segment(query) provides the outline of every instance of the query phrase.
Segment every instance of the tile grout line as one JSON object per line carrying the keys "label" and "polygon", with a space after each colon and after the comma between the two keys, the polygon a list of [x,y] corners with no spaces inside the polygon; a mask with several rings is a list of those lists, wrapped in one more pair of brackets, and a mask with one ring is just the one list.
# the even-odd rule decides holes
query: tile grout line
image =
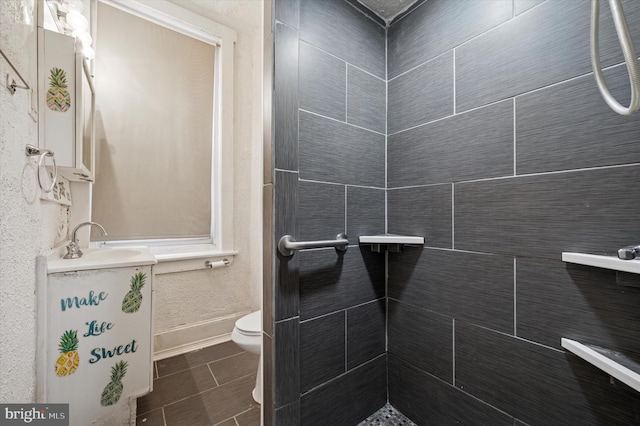
{"label": "tile grout line", "polygon": [[452,68],[453,74],[452,78],[453,78],[452,82],[453,90],[453,116],[457,115],[456,94],[456,50],[454,47],[452,50],[453,59],[452,57]]}
{"label": "tile grout line", "polygon": [[349,119],[348,110],[348,87],[349,89],[348,82],[348,70],[349,64],[345,62],[345,114],[345,118],[344,122],[348,124],[349,122],[348,117]]}
{"label": "tile grout line", "polygon": [[298,111],[313,115],[319,117],[339,123],[352,127],[367,131],[378,135],[385,136],[385,134],[380,132],[350,123],[326,116],[319,113],[308,110],[302,108],[298,108]]}
{"label": "tile grout line", "polygon": [[348,341],[347,320],[348,322],[347,315],[347,309],[345,309],[344,312],[344,324],[345,322],[344,331],[345,335],[344,340],[345,349],[344,350],[344,372],[346,373],[348,370]]}
{"label": "tile grout line", "polygon": [[516,310],[517,302],[517,259],[514,255],[513,262],[513,304],[514,308],[513,315],[514,328],[513,330],[514,336],[517,336],[517,308]]}
{"label": "tile grout line", "polygon": [[331,185],[342,186],[342,185],[347,186],[359,188],[379,190],[384,190],[387,188],[381,187],[369,186],[346,183],[333,182],[314,180],[301,178],[300,177],[299,182],[305,182]]}
{"label": "tile grout line", "polygon": [[513,101],[513,176],[517,176],[517,137],[516,133],[517,125],[516,121],[517,117],[516,112],[516,99],[514,96]]}
{"label": "tile grout line", "polygon": [[348,201],[348,188],[346,184],[344,186],[344,231],[343,231],[347,236],[349,235],[348,224],[348,207],[347,209]]}
{"label": "tile grout line", "polygon": [[[540,176],[557,175],[568,173],[578,173],[582,172],[615,169],[640,166],[640,162],[636,162],[632,163],[600,166],[587,167],[575,169],[568,169],[522,174],[516,176],[508,175],[473,179],[453,182],[456,184],[465,184],[519,178],[536,177]],[[442,182],[436,183],[411,185],[399,187],[388,188],[389,191],[412,189],[431,187],[450,184],[450,182]]]}
{"label": "tile grout line", "polygon": [[455,183],[451,183],[451,193],[452,197],[451,206],[451,242],[452,250],[455,250]]}
{"label": "tile grout line", "polygon": [[[594,74],[591,70],[590,72],[567,78],[563,80],[547,84],[547,85],[533,89],[520,93],[515,94],[505,98],[492,101],[488,103],[471,108],[446,116],[439,118],[404,129],[389,134],[389,136],[394,136],[394,135],[421,127],[436,123],[440,121],[448,119],[458,115],[476,111],[486,107],[494,105],[512,98],[516,98],[526,96],[541,91],[565,84]],[[614,64],[603,68],[603,72],[617,67],[621,67],[625,64],[623,63]]]}
{"label": "tile grout line", "polygon": [[[170,373],[160,377],[160,376],[157,378],[164,378],[175,374],[182,373],[186,371],[191,370],[194,368],[209,364],[210,363],[216,362],[228,359],[235,356],[239,355],[245,352],[245,351],[240,350],[240,352],[225,356],[224,357],[213,360],[206,361],[195,365],[193,365],[188,368],[187,368]],[[206,346],[205,348],[202,349],[206,349]],[[166,358],[169,359],[171,358]]]}
{"label": "tile grout line", "polygon": [[350,309],[353,309],[364,306],[368,304],[374,303],[384,299],[386,298],[384,296],[355,305],[333,311],[302,320],[300,320],[300,324],[307,322],[325,317],[336,314],[342,311],[346,311]]}
{"label": "tile grout line", "polygon": [[300,41],[311,46],[316,49],[343,62],[348,65],[377,79],[384,81],[385,79],[374,74],[356,65],[341,58],[306,40],[301,39]]}
{"label": "tile grout line", "polygon": [[218,382],[216,377],[211,368],[210,363],[207,363],[207,367],[215,382],[217,387],[221,386],[220,385]]}
{"label": "tile grout line", "polygon": [[452,373],[452,384],[455,388],[455,377],[456,379],[455,369],[456,365],[455,364],[456,359],[455,350],[455,318],[453,318],[452,321]]}

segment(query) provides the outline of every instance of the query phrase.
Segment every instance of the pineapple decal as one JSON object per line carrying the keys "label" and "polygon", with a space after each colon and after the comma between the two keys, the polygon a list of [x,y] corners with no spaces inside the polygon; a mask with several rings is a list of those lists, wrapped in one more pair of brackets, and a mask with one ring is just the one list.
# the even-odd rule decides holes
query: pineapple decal
{"label": "pineapple decal", "polygon": [[126,373],[127,369],[127,362],[123,361],[120,361],[113,366],[111,370],[111,380],[105,387],[101,396],[101,406],[109,406],[117,403],[121,396],[123,391],[123,385],[121,381]]}
{"label": "pineapple decal", "polygon": [[59,347],[61,354],[58,358],[55,365],[55,371],[57,375],[61,377],[70,375],[75,372],[79,365],[79,356],[77,352],[79,341],[77,335],[77,330],[66,330],[61,337]]}
{"label": "pineapple decal", "polygon": [[125,296],[122,302],[122,311],[126,313],[134,313],[138,311],[141,305],[143,296],[142,297],[141,290],[145,284],[146,278],[146,274],[139,272],[131,277],[131,289]]}
{"label": "pineapple decal", "polygon": [[67,87],[66,71],[60,68],[55,67],[51,69],[51,74],[49,78],[49,88],[46,94],[46,102],[49,109],[53,111],[66,112],[71,106],[71,99]]}

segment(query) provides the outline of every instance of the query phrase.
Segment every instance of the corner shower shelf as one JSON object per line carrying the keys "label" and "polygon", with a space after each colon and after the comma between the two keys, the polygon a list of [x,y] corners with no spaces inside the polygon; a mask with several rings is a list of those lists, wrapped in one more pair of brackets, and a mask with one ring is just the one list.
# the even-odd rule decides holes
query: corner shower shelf
{"label": "corner shower shelf", "polygon": [[362,245],[371,245],[371,250],[374,252],[378,252],[385,250],[395,252],[401,251],[401,250],[405,245],[410,246],[424,246],[424,237],[399,235],[393,234],[377,234],[379,235],[363,236],[359,236],[359,243]]}
{"label": "corner shower shelf", "polygon": [[640,364],[624,356],[624,355],[593,346],[583,344],[570,339],[562,338],[561,343],[562,347],[566,349],[634,389],[640,392]]}
{"label": "corner shower shelf", "polygon": [[567,252],[562,252],[562,260],[565,262],[578,264],[597,267],[631,273],[640,274],[640,260],[636,259],[632,260],[622,260],[615,256],[607,256],[579,253]]}

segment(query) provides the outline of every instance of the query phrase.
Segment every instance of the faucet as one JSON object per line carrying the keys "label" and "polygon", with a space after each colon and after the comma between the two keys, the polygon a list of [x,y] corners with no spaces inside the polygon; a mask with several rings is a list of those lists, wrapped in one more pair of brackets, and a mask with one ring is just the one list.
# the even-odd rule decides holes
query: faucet
{"label": "faucet", "polygon": [[100,229],[102,235],[106,237],[107,233],[103,226],[95,222],[83,222],[75,227],[72,232],[72,237],[70,242],[67,246],[67,252],[63,258],[66,259],[76,259],[82,257],[83,254],[78,244],[77,235],[77,231],[82,227],[87,225],[94,226]]}

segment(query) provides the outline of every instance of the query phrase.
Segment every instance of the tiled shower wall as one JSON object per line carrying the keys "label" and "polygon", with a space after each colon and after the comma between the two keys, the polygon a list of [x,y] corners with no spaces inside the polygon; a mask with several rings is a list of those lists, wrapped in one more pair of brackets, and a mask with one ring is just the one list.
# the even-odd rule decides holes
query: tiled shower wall
{"label": "tiled shower wall", "polygon": [[[274,60],[266,68],[272,71],[273,92],[268,92],[266,101],[272,105],[271,133],[267,135],[265,189],[265,253],[275,253],[265,266],[266,280],[275,284],[265,292],[264,308],[265,402],[265,425],[345,425],[356,424],[387,403],[385,328],[385,255],[359,248],[357,235],[381,233],[385,231],[386,78],[385,29],[342,0],[276,0],[268,10],[266,25],[273,30],[266,37],[267,57]],[[335,239],[338,233],[348,233],[351,244],[344,255],[331,248],[301,251],[288,259],[274,252],[279,237],[289,234],[299,241]]]}
{"label": "tiled shower wall", "polygon": [[[590,66],[589,43],[590,1],[477,0],[473,1],[429,0],[388,28],[388,232],[425,236],[427,247],[389,255],[388,286],[388,381],[390,403],[419,424],[556,424],[640,424],[640,394],[561,348],[562,336],[614,350],[640,362],[640,288],[620,286],[616,279],[640,286],[637,276],[617,276],[614,271],[562,263],[562,251],[613,254],[618,247],[640,243],[640,118],[619,116],[608,109],[597,90]],[[624,104],[629,98],[628,82],[607,6],[602,6],[601,56],[611,90]],[[640,45],[640,1],[622,1],[636,45]]]}

